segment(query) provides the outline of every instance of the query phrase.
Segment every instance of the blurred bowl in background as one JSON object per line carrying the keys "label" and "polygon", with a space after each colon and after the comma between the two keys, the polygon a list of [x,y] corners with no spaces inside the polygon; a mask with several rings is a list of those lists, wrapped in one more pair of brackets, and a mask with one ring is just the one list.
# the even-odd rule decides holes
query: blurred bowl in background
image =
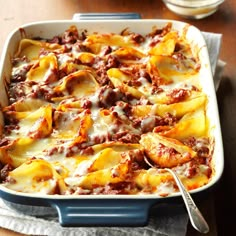
{"label": "blurred bowl in background", "polygon": [[195,19],[201,19],[206,17],[216,12],[220,4],[224,2],[224,0],[163,0],[163,1],[167,8],[173,12],[186,18]]}

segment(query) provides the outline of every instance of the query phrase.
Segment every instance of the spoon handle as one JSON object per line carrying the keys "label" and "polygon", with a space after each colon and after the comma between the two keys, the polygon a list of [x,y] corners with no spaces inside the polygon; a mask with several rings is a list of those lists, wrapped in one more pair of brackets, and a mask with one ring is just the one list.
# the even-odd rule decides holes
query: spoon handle
{"label": "spoon handle", "polygon": [[173,176],[177,184],[179,189],[182,194],[183,199],[192,225],[195,229],[202,233],[208,233],[209,231],[209,227],[203,216],[200,211],[195,204],[191,196],[184,186],[182,182],[179,178],[178,176],[173,170],[166,168]]}

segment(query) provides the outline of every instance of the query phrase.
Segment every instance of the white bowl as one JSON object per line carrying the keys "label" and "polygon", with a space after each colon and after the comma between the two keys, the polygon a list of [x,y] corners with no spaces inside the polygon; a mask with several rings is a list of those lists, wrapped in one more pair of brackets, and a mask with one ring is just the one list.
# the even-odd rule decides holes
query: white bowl
{"label": "white bowl", "polygon": [[224,2],[224,0],[163,0],[164,3],[168,9],[177,14],[187,18],[196,19],[201,19],[211,15],[216,12],[220,4]]}

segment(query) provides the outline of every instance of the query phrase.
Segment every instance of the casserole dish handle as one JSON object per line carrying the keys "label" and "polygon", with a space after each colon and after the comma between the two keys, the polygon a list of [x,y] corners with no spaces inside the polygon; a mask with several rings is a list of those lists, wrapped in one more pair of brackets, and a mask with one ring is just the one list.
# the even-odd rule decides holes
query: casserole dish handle
{"label": "casserole dish handle", "polygon": [[119,20],[130,19],[141,19],[141,15],[138,13],[133,12],[127,13],[122,13],[118,12],[120,13],[75,13],[73,16],[73,20],[102,20],[115,19]]}
{"label": "casserole dish handle", "polygon": [[148,216],[150,207],[155,203],[155,201],[140,199],[97,199],[93,201],[90,199],[82,199],[74,201],[73,202],[74,199],[59,201],[54,201],[51,205],[57,210],[60,224],[65,227],[92,226],[134,226],[147,225],[148,221]]}

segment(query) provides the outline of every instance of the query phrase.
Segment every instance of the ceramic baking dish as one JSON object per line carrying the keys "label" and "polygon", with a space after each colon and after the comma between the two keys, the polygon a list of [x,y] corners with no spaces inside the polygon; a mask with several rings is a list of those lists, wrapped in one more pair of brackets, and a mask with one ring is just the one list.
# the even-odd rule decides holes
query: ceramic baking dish
{"label": "ceramic baking dish", "polygon": [[[143,225],[147,224],[148,220],[149,211],[152,206],[163,202],[173,202],[181,195],[177,192],[166,197],[162,197],[151,195],[97,195],[63,196],[53,195],[27,194],[14,191],[6,188],[0,184],[0,196],[6,201],[18,204],[36,206],[43,206],[52,207],[57,210],[59,217],[59,221],[62,226],[101,225]],[[176,21],[164,20],[94,20],[73,21],[69,20],[67,21],[59,21],[39,22],[23,25],[10,34],[7,40],[2,54],[0,66],[0,87],[1,95],[0,100],[1,106],[7,105],[7,96],[5,90],[5,82],[10,79],[11,67],[11,59],[16,51],[18,46],[19,40],[23,37],[34,38],[32,37],[50,38],[63,32],[72,25],[76,25],[80,29],[86,29],[89,33],[97,32],[101,33],[106,32],[120,33],[123,29],[128,28],[141,34],[149,33],[153,26],[161,27],[165,26],[168,22],[172,22],[173,28],[179,31],[186,29],[186,23]],[[193,26],[188,26],[186,35],[191,43],[199,48],[199,56],[201,63],[201,68],[200,73],[203,80],[201,81],[204,91],[207,95],[209,100],[207,115],[211,122],[211,128],[212,136],[215,137],[215,144],[213,158],[214,173],[210,181],[207,185],[191,191],[192,194],[204,192],[214,186],[218,181],[222,175],[224,163],[223,156],[223,149],[216,96],[214,86],[207,48],[204,40],[199,30]],[[0,116],[1,125],[3,125],[3,119],[1,113]]]}

